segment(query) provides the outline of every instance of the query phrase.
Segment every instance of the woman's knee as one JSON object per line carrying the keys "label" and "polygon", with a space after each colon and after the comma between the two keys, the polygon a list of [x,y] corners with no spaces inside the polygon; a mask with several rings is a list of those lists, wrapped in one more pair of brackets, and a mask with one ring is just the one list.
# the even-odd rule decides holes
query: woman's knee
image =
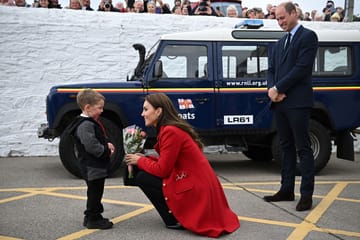
{"label": "woman's knee", "polygon": [[161,179],[148,173],[143,171],[139,171],[136,175],[136,181],[139,186],[150,185],[161,185]]}

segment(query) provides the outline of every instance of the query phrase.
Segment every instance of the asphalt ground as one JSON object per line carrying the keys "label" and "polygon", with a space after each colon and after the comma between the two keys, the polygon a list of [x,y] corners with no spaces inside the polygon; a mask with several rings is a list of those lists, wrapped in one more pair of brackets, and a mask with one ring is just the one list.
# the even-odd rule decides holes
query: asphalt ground
{"label": "asphalt ground", "polygon": [[[89,230],[82,226],[83,216],[86,200],[86,186],[83,181],[75,178],[64,169],[58,157],[15,157],[11,158],[0,158],[0,239],[63,239],[101,239],[106,240],[119,239],[134,240],[147,239],[170,240],[205,239],[186,230],[172,230],[165,228],[159,216],[145,196],[137,187],[129,187],[123,186],[121,169],[114,177],[106,180],[106,187],[103,200],[105,211],[103,215],[114,222],[113,228],[108,230]],[[299,197],[299,177],[297,178],[296,193],[296,202],[267,203],[262,200],[262,196],[275,193],[279,188],[279,165],[275,162],[265,163],[248,160],[241,154],[223,154],[216,153],[207,155],[222,184],[230,206],[239,218],[241,226],[235,233],[224,235],[219,239],[247,239],[256,240],[269,239],[280,240],[284,239],[331,240],[345,239],[349,240],[360,239],[360,154],[357,154],[355,162],[339,160],[333,156],[326,167],[316,177],[316,183],[312,211],[296,212],[295,207]]]}

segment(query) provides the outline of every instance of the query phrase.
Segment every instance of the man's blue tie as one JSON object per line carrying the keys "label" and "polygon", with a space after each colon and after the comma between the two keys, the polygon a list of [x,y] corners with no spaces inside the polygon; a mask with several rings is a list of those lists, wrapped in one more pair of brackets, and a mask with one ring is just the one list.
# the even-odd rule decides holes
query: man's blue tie
{"label": "man's blue tie", "polygon": [[284,51],[286,51],[290,44],[291,38],[291,33],[288,33],[287,36],[284,48]]}

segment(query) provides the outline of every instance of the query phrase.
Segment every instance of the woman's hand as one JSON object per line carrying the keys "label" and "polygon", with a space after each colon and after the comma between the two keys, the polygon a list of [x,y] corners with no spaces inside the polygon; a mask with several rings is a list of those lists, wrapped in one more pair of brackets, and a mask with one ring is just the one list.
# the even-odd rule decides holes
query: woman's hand
{"label": "woman's hand", "polygon": [[125,161],[127,165],[133,164],[131,165],[137,165],[138,160],[143,156],[144,156],[144,155],[140,153],[135,153],[137,154],[126,154],[125,157]]}

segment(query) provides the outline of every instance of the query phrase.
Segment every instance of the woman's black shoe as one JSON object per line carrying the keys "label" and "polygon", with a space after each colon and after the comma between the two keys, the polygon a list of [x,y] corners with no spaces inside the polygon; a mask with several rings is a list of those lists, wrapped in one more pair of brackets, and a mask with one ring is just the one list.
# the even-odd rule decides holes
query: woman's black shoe
{"label": "woman's black shoe", "polygon": [[184,230],[185,228],[179,223],[175,223],[177,224],[170,225],[166,225],[167,228],[175,230]]}

